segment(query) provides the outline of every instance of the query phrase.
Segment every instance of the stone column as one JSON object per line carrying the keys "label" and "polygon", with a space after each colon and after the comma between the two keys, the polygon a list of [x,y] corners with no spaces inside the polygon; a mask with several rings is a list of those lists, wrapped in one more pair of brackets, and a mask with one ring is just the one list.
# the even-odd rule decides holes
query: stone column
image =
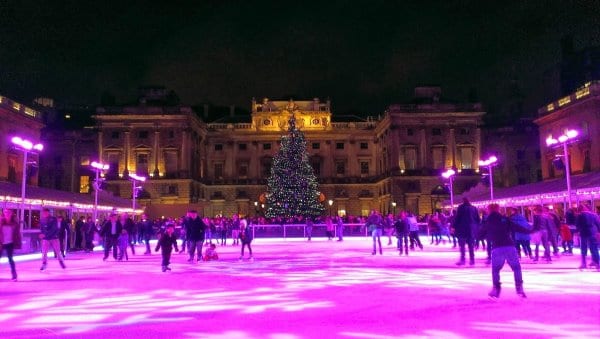
{"label": "stone column", "polygon": [[130,138],[131,132],[129,131],[125,131],[125,143],[124,156],[125,158],[124,169],[123,173],[127,172],[128,173],[129,173],[130,155],[131,157],[130,150],[130,146],[131,148],[130,142]]}
{"label": "stone column", "polygon": [[[419,164],[421,168],[427,168],[430,166],[427,162],[428,157],[427,156],[427,146],[426,129],[421,127],[420,132],[419,154],[419,160],[420,164]],[[419,167],[418,165],[417,168]]]}
{"label": "stone column", "polygon": [[154,151],[154,170],[153,170],[155,178],[158,178],[160,173],[159,167],[159,160],[160,156],[159,149],[160,130],[156,129],[154,133],[154,148],[153,153]]}
{"label": "stone column", "polygon": [[456,168],[456,146],[455,133],[455,129],[450,127],[447,140],[447,146],[450,152],[448,152],[447,157],[450,156],[450,167],[455,168]]}
{"label": "stone column", "polygon": [[472,162],[472,168],[479,168],[478,165],[478,161],[480,160],[481,140],[481,130],[479,127],[475,129],[475,145],[473,157]]}

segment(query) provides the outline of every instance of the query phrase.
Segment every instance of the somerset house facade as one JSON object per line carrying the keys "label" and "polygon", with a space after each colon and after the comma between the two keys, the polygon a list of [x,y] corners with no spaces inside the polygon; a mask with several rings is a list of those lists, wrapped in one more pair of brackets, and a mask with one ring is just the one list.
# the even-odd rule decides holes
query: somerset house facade
{"label": "somerset house facade", "polygon": [[281,136],[286,133],[288,118],[294,114],[300,129],[305,133],[310,162],[320,183],[321,199],[330,213],[344,215],[366,215],[373,208],[387,213],[404,209],[423,214],[441,209],[443,201],[448,199],[448,191],[439,175],[449,167],[457,170],[454,187],[458,193],[479,183],[478,163],[481,153],[481,126],[484,113],[479,103],[458,104],[441,102],[441,89],[437,87],[420,87],[415,89],[415,99],[409,104],[392,105],[378,118],[336,117],[331,108],[331,102],[316,98],[303,101],[287,100],[251,100],[251,114],[242,117],[232,114],[213,121],[203,119],[188,106],[168,106],[159,104],[165,92],[159,89],[151,90],[135,105],[97,108],[95,116],[100,159],[112,167],[105,175],[107,189],[124,198],[132,198],[132,184],[127,179],[131,172],[148,177],[138,198],[152,217],[183,215],[188,208],[195,208],[209,216],[238,213],[251,216],[262,214],[267,180],[273,158],[278,150]]}

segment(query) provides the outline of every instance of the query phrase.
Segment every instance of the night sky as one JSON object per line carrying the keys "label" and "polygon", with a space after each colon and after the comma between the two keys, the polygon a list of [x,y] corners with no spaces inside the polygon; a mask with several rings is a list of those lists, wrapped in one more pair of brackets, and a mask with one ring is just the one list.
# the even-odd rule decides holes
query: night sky
{"label": "night sky", "polygon": [[98,105],[102,92],[109,91],[120,102],[135,100],[139,85],[162,85],[174,90],[185,104],[237,105],[248,109],[252,98],[331,98],[334,114],[355,113],[378,115],[390,104],[409,101],[416,85],[441,85],[447,98],[465,102],[473,89],[491,114],[501,115],[509,98],[522,97],[527,112],[531,112],[558,95],[558,67],[560,60],[560,39],[572,33],[577,48],[600,44],[600,1],[289,1],[162,1],[158,4],[135,1],[0,1],[0,94],[26,102],[37,96],[52,97],[62,103]]}

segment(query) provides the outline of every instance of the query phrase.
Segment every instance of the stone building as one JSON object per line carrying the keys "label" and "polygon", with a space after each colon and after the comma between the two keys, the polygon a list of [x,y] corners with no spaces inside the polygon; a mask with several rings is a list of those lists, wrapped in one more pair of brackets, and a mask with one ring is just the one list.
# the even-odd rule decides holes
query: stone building
{"label": "stone building", "polygon": [[546,105],[538,110],[538,118],[534,121],[539,127],[539,142],[541,146],[541,157],[542,175],[544,180],[564,176],[564,168],[557,166],[555,160],[563,154],[562,148],[551,147],[546,145],[546,141],[549,137],[556,138],[564,133],[565,129],[573,129],[579,131],[579,136],[568,147],[570,165],[572,174],[600,171],[600,81],[590,81],[572,93]]}
{"label": "stone building", "polygon": [[455,181],[455,190],[462,191],[478,182],[478,162],[481,149],[481,126],[483,113],[479,104],[451,104],[440,100],[441,89],[437,87],[416,88],[414,102],[403,105],[391,105],[383,115],[377,118],[337,117],[333,115],[330,102],[316,98],[311,100],[252,100],[250,115],[238,116],[233,113],[208,122],[203,121],[189,106],[164,104],[165,89],[148,90],[135,105],[98,108],[95,115],[100,159],[112,167],[105,177],[110,190],[121,197],[132,198],[132,185],[127,179],[130,172],[148,177],[138,198],[152,216],[175,216],[183,214],[188,208],[195,208],[210,216],[224,214],[260,215],[263,211],[264,195],[272,161],[278,150],[281,136],[286,133],[289,117],[294,114],[299,128],[305,133],[308,153],[326,203],[331,200],[329,211],[344,215],[366,215],[372,208],[386,212],[407,209],[423,214],[440,209],[449,192],[438,174],[451,166],[459,171]]}
{"label": "stone building", "polygon": [[[16,183],[22,183],[23,167],[23,152],[15,148],[11,141],[12,136],[19,136],[35,143],[40,142],[40,136],[41,130],[44,126],[41,117],[40,113],[36,110],[3,96],[0,96],[0,137],[0,177],[0,181],[6,181]],[[29,152],[28,157],[29,171],[27,175],[27,184],[36,186],[38,181],[38,155],[34,152]]]}

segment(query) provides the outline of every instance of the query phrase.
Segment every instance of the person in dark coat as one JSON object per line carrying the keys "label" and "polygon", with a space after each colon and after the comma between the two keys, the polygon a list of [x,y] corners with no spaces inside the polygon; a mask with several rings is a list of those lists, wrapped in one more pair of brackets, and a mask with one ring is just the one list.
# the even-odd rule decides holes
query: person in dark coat
{"label": "person in dark coat", "polygon": [[150,241],[153,235],[154,231],[154,226],[152,220],[149,219],[146,214],[143,214],[140,221],[138,223],[137,227],[138,231],[142,238],[146,246],[146,250],[144,254],[149,255],[151,254]]}
{"label": "person in dark coat", "polygon": [[521,268],[516,247],[512,237],[513,232],[529,233],[532,230],[515,223],[511,223],[508,218],[499,213],[499,204],[490,204],[488,207],[489,214],[486,222],[482,225],[479,235],[490,240],[492,248],[491,258],[492,266],[492,277],[493,287],[488,295],[493,298],[499,298],[501,288],[500,277],[500,271],[506,261],[513,271],[516,291],[517,295],[523,298],[526,298],[523,288],[523,281]]}
{"label": "person in dark coat", "polygon": [[118,218],[117,214],[110,214],[109,220],[105,222],[100,233],[100,234],[104,239],[104,255],[103,260],[106,261],[108,257],[111,247],[113,251],[113,258],[117,261],[117,254],[118,238],[121,233],[123,228]]}
{"label": "person in dark coat", "polygon": [[50,246],[55,253],[61,267],[65,270],[64,258],[60,250],[60,245],[58,237],[59,235],[59,226],[56,218],[50,214],[49,208],[43,208],[41,212],[40,223],[40,232],[39,237],[42,242],[42,265],[40,269],[42,271],[46,269],[47,265],[47,253]]}
{"label": "person in dark coat", "polygon": [[242,245],[241,250],[241,255],[239,260],[243,260],[244,254],[244,247],[248,247],[249,256],[249,260],[253,262],[253,255],[251,245],[253,238],[252,229],[248,225],[247,219],[240,219],[240,230],[239,237]]}
{"label": "person in dark coat", "polygon": [[195,210],[190,210],[184,222],[184,225],[186,234],[186,238],[188,242],[189,256],[188,262],[193,262],[195,257],[198,262],[202,261],[202,251],[203,245],[205,238],[205,231],[207,227],[206,225]]}
{"label": "person in dark coat", "polygon": [[580,269],[587,268],[586,256],[589,249],[592,259],[590,266],[594,266],[598,269],[600,269],[600,258],[598,250],[598,242],[597,238],[600,231],[600,219],[597,214],[592,213],[587,205],[582,204],[578,206],[579,213],[576,218],[576,226],[580,236],[581,258],[581,262]]}
{"label": "person in dark coat", "polygon": [[465,197],[462,204],[458,207],[455,219],[454,218],[453,226],[454,232],[459,241],[460,258],[456,265],[465,265],[465,259],[466,255],[465,250],[465,245],[468,246],[469,254],[469,264],[474,266],[474,248],[473,233],[478,227],[481,221],[476,208],[470,204],[469,200]]}
{"label": "person in dark coat", "polygon": [[168,225],[165,231],[161,236],[157,243],[155,250],[157,253],[162,247],[162,271],[164,272],[172,270],[169,266],[170,264],[170,259],[173,248],[178,252],[177,239],[174,233],[174,226],[172,225]]}
{"label": "person in dark coat", "polygon": [[67,252],[70,248],[70,238],[71,234],[70,225],[68,221],[62,216],[58,216],[57,221],[59,229],[59,233],[58,236],[61,253],[65,258]]}

